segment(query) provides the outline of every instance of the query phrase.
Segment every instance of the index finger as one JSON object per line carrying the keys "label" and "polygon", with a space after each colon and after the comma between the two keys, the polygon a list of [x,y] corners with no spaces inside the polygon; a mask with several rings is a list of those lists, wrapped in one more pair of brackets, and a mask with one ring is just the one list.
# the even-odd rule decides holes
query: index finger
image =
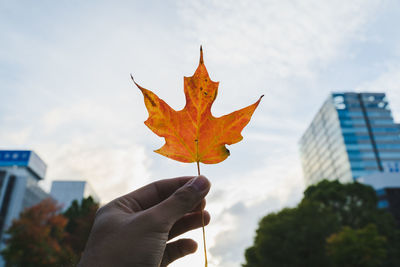
{"label": "index finger", "polygon": [[161,202],[167,198],[172,194],[178,189],[184,185],[189,181],[195,177],[193,176],[186,176],[180,177],[160,180],[147,185],[136,190],[121,197],[115,200],[125,205],[133,211],[138,211],[147,209]]}

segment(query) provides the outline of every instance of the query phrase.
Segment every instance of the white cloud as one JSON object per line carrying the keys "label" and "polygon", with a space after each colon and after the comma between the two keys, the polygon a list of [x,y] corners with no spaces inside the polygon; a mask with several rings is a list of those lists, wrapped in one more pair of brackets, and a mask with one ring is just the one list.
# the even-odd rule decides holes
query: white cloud
{"label": "white cloud", "polygon": [[337,1],[333,2],[313,0],[305,1],[237,1],[233,0],[228,1],[207,0],[209,1],[180,1],[181,14],[185,19],[187,32],[192,38],[209,47],[210,58],[232,64],[241,66],[254,64],[262,67],[262,71],[268,76],[292,77],[297,76],[314,76],[315,66],[323,66],[336,57],[342,54],[342,50],[349,41],[361,39],[363,35],[362,28],[370,15],[381,1]]}
{"label": "white cloud", "polygon": [[[217,181],[214,185],[218,190],[216,192],[219,202],[213,202],[208,205],[214,210],[212,223],[210,231],[215,235],[210,250],[214,264],[213,266],[236,266],[244,261],[244,250],[252,244],[253,239],[258,220],[270,212],[276,211],[282,207],[295,205],[301,198],[304,187],[304,183],[300,174],[300,166],[296,165],[292,165],[297,155],[289,154],[285,156],[276,153],[271,155],[264,162],[261,167],[249,173],[244,172],[240,172],[234,177],[231,176],[226,179]],[[209,198],[214,198],[212,193]]]}
{"label": "white cloud", "polygon": [[10,147],[11,146],[18,147],[23,145],[26,144],[32,132],[31,128],[27,127],[27,128],[12,130],[11,129],[7,131],[0,132],[0,146],[4,148]]}
{"label": "white cloud", "polygon": [[106,203],[111,200],[124,194],[134,190],[150,182],[151,172],[149,168],[151,161],[147,156],[142,146],[137,145],[111,146],[99,144],[95,145],[89,143],[83,140],[76,140],[67,144],[42,145],[41,153],[45,157],[49,167],[46,182],[48,183],[52,180],[87,180],[92,186],[101,199],[102,203]]}
{"label": "white cloud", "polygon": [[137,133],[143,134],[141,130],[135,129],[135,123],[127,124],[133,113],[127,112],[127,109],[116,106],[106,106],[88,99],[66,106],[57,107],[44,113],[41,119],[36,122],[37,128],[42,129],[41,133],[31,142],[35,142],[40,152],[49,166],[47,184],[52,180],[57,179],[88,180],[99,196],[103,204],[119,196],[151,182],[151,174],[150,167],[153,161],[147,155],[146,148],[138,142]]}
{"label": "white cloud", "polygon": [[[261,217],[274,210],[277,205],[281,205],[280,201],[272,197],[267,197],[264,201],[248,206],[241,202],[237,202],[231,207],[223,211],[217,219],[217,222],[221,228],[215,237],[216,240],[215,245],[210,248],[210,252],[213,256],[215,266],[233,267],[244,262],[244,254],[245,248],[251,245],[251,237],[254,237],[254,229],[256,228],[258,221]],[[221,227],[224,225],[229,227]]]}

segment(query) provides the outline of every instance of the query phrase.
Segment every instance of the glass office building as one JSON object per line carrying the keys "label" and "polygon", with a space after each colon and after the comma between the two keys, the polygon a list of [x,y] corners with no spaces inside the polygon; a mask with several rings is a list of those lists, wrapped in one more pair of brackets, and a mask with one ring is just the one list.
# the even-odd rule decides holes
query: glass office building
{"label": "glass office building", "polygon": [[[38,184],[40,180],[44,179],[47,167],[43,160],[33,151],[21,150],[0,150],[0,250],[2,250],[5,246],[4,240],[8,237],[5,232],[11,224],[14,219],[18,218],[20,213],[26,208],[30,207],[38,203],[44,199],[50,197]],[[0,267],[5,266],[5,263],[0,256]]]}
{"label": "glass office building", "polygon": [[384,93],[332,93],[324,103],[300,140],[300,153],[306,185],[314,184],[323,179],[333,180],[337,179],[342,182],[349,182],[363,176],[378,172],[399,172],[400,160],[400,126],[393,121],[387,98]]}

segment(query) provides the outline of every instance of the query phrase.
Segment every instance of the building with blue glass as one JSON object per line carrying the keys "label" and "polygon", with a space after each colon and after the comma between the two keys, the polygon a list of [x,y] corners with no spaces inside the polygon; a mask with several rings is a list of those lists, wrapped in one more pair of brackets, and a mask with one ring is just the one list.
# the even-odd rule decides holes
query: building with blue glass
{"label": "building with blue glass", "polygon": [[331,93],[324,103],[299,141],[301,159],[306,185],[314,184],[324,179],[333,180],[337,179],[342,182],[348,182],[353,181],[360,177],[379,172],[399,172],[400,160],[400,126],[394,122],[385,93],[361,93],[347,92],[345,93]]}
{"label": "building with blue glass", "polygon": [[[33,151],[21,150],[0,150],[0,249],[1,251],[4,247],[5,232],[11,224],[14,219],[18,218],[21,211],[38,203],[44,199],[50,197],[38,184],[40,180],[44,179],[47,167],[43,160]],[[0,266],[4,266],[4,262],[0,256]]]}

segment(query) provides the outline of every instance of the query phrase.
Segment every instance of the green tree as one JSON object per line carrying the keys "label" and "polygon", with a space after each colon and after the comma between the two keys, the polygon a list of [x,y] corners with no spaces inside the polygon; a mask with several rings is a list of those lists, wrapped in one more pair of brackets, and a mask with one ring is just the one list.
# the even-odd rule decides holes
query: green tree
{"label": "green tree", "polygon": [[96,213],[99,207],[99,204],[95,202],[93,198],[89,196],[88,198],[85,198],[80,201],[74,200],[68,209],[64,212],[64,216],[68,219],[68,222],[65,229],[68,234],[66,237],[66,242],[71,248],[77,256],[78,260],[85,247],[87,241],[92,227]]}
{"label": "green tree", "polygon": [[66,236],[64,229],[67,223],[67,219],[59,213],[60,207],[51,199],[46,199],[38,204],[22,212],[19,219],[14,220],[7,232],[9,237],[6,241],[7,246],[1,253],[5,261],[7,267],[40,267],[63,266],[70,266],[74,261],[74,255],[71,249],[65,245],[64,240]]}
{"label": "green tree", "polygon": [[387,241],[385,237],[379,235],[377,228],[374,224],[370,224],[365,227],[360,229],[353,229],[347,226],[343,227],[341,231],[330,236],[327,240],[327,255],[335,267],[367,267],[382,266],[387,255],[386,245]]}
{"label": "green tree", "polygon": [[273,266],[296,266],[300,267],[313,266],[327,266],[328,262],[323,252],[324,248],[321,245],[329,235],[339,228],[333,215],[323,210],[319,210],[315,203],[302,204],[302,209],[295,208],[289,209],[285,209],[278,213],[269,214],[260,221],[253,247],[246,250],[246,257],[247,263],[243,266],[250,267]]}
{"label": "green tree", "polygon": [[396,227],[393,217],[387,212],[377,208],[377,196],[371,187],[356,183],[342,184],[337,181],[329,181],[325,180],[306,189],[303,199],[297,207],[270,214],[264,217],[259,223],[253,246],[247,249],[245,253],[246,262],[243,266],[247,267],[282,266],[333,266],[332,258],[327,255],[327,238],[341,231],[345,226],[355,229],[361,229],[370,224],[375,225],[378,235],[387,239],[385,248],[387,255],[386,260],[380,266],[399,266],[399,231]]}
{"label": "green tree", "polygon": [[361,228],[371,223],[379,224],[382,231],[385,231],[385,227],[389,228],[386,230],[392,230],[393,218],[388,212],[377,208],[377,197],[373,188],[356,182],[352,183],[342,184],[336,180],[337,181],[333,181],[324,180],[316,185],[313,185],[307,188],[304,193],[304,197],[301,203],[312,202],[318,204],[320,209],[323,209],[335,214],[340,225],[347,226],[354,228]]}

